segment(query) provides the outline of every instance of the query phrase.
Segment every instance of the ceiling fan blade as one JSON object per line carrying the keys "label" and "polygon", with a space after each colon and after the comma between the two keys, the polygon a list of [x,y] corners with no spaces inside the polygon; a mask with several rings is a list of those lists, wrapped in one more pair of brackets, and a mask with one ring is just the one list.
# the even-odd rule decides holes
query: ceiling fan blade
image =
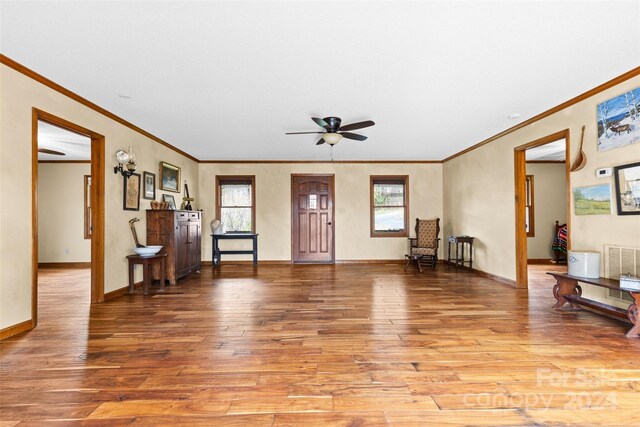
{"label": "ceiling fan blade", "polygon": [[340,131],[348,131],[365,128],[368,127],[375,125],[374,121],[369,120],[367,121],[359,122],[343,126],[338,129]]}
{"label": "ceiling fan blade", "polygon": [[329,130],[330,128],[329,124],[324,120],[322,118],[312,117],[312,120],[321,127],[325,128],[325,129]]}
{"label": "ceiling fan blade", "polygon": [[38,152],[40,153],[54,155],[62,156],[67,155],[64,153],[59,151],[43,148],[38,148]]}
{"label": "ceiling fan blade", "polygon": [[284,134],[288,135],[303,134],[322,134],[326,132],[319,132],[311,131],[309,132],[288,132]]}
{"label": "ceiling fan blade", "polygon": [[325,141],[322,137],[316,144],[317,145],[321,145],[325,143]]}
{"label": "ceiling fan blade", "polygon": [[357,134],[348,132],[340,132],[341,135],[345,138],[354,140],[363,141],[367,139],[367,137],[362,135]]}

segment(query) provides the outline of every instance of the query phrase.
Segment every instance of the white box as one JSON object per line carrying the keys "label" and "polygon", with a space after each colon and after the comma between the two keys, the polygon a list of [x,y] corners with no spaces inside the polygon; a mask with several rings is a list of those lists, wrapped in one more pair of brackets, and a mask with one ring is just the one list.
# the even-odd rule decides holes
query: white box
{"label": "white box", "polygon": [[589,278],[600,278],[600,252],[584,250],[570,250],[568,256],[568,274],[574,276]]}

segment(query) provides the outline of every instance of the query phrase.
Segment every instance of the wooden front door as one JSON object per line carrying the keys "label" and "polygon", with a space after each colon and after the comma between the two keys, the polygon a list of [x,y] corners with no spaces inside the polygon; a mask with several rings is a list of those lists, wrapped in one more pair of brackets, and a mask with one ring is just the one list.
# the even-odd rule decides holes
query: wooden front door
{"label": "wooden front door", "polygon": [[334,233],[333,214],[334,210],[333,201],[334,175],[292,175],[292,257],[294,263],[334,263]]}

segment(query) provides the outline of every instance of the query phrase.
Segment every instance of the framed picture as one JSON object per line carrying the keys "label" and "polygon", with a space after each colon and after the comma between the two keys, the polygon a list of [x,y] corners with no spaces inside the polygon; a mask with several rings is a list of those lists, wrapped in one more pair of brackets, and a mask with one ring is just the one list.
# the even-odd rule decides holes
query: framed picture
{"label": "framed picture", "polygon": [[144,171],[143,176],[144,187],[143,198],[149,200],[155,200],[155,187],[156,175],[150,172]]}
{"label": "framed picture", "polygon": [[168,209],[174,210],[176,209],[175,200],[173,195],[163,194],[162,196],[163,202],[167,202],[169,203],[169,207]]}
{"label": "framed picture", "polygon": [[640,86],[611,99],[605,101],[597,105],[598,151],[605,151],[611,149],[640,142],[640,124],[636,119],[640,118]]}
{"label": "framed picture", "polygon": [[640,215],[640,162],[618,166],[614,168],[615,183],[615,187],[617,203],[617,211],[618,215]]}
{"label": "framed picture", "polygon": [[611,184],[603,184],[601,185],[582,187],[577,187],[573,189],[575,215],[588,215],[611,214]]}
{"label": "framed picture", "polygon": [[180,168],[165,162],[160,162],[160,170],[161,184],[160,189],[166,191],[176,192],[180,193]]}
{"label": "framed picture", "polygon": [[130,210],[139,211],[140,203],[140,174],[133,173],[130,177],[124,177],[123,202],[123,210]]}

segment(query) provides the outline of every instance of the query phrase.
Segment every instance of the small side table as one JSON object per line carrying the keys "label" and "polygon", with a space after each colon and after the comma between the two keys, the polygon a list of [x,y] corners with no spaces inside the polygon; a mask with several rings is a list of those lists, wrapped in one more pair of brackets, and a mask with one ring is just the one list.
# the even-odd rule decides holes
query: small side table
{"label": "small side table", "polygon": [[166,275],[166,261],[167,253],[162,253],[150,256],[130,255],[126,257],[129,263],[129,294],[134,293],[134,264],[141,264],[143,268],[143,291],[144,295],[148,295],[149,288],[153,277],[152,270],[153,265],[160,264],[160,290],[164,290]]}
{"label": "small side table", "polygon": [[[448,253],[447,268],[450,269],[450,265],[453,260],[457,272],[459,265],[463,268],[465,263],[469,263],[469,271],[472,271],[473,257],[473,245],[474,237],[470,236],[448,236]],[[455,259],[451,259],[451,248],[452,242],[455,246]],[[468,244],[469,259],[465,261],[465,244]]]}

